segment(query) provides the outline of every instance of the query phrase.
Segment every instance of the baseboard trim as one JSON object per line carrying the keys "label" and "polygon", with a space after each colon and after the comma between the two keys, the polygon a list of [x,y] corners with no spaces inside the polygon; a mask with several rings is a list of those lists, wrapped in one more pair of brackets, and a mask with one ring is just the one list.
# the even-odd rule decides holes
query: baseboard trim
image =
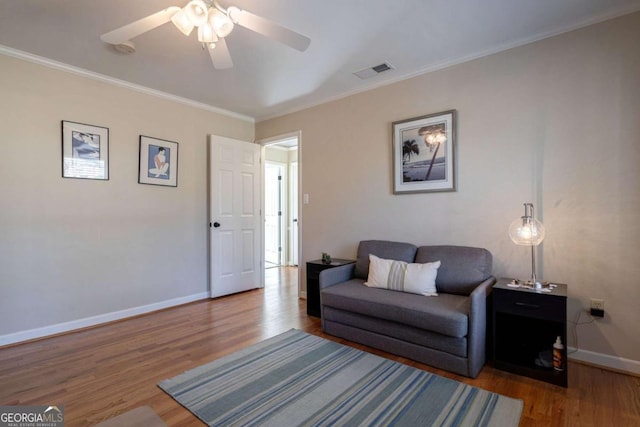
{"label": "baseboard trim", "polygon": [[[4,335],[0,336],[0,347],[49,336],[94,326],[143,314],[200,300],[211,297],[208,292],[204,292],[187,296],[122,310],[48,326]],[[640,361],[568,347],[568,359],[615,371],[640,376]],[[300,291],[300,298],[307,299],[306,291]]]}
{"label": "baseboard trim", "polygon": [[187,296],[136,307],[75,320],[44,327],[8,334],[0,336],[0,347],[49,336],[94,326],[143,314],[196,301],[209,298],[209,293],[205,292]]}
{"label": "baseboard trim", "polygon": [[636,376],[640,376],[640,361],[599,353],[568,347],[567,349],[569,353],[568,358],[575,361],[611,370]]}

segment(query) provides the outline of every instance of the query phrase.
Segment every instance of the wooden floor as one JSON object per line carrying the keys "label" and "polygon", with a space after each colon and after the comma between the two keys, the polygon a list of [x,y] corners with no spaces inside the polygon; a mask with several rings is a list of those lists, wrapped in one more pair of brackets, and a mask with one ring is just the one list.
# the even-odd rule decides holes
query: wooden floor
{"label": "wooden floor", "polygon": [[485,367],[478,378],[471,380],[379,351],[322,334],[319,319],[307,317],[305,301],[297,298],[296,269],[267,269],[268,278],[265,289],[251,291],[211,301],[202,301],[82,331],[0,349],[0,405],[64,405],[66,427],[92,425],[143,405],[150,405],[169,426],[202,426],[201,422],[156,386],[158,382],[264,339],[294,328],[350,345],[462,382],[505,395],[525,400],[521,426],[640,426],[640,378],[628,376],[574,363],[569,363],[569,388],[566,389]]}

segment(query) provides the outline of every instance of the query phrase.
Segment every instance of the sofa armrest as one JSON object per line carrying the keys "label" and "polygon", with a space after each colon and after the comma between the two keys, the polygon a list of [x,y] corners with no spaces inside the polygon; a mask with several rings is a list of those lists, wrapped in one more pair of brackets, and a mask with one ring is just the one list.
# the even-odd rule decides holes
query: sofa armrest
{"label": "sofa armrest", "polygon": [[319,279],[319,286],[320,290],[337,284],[343,282],[350,280],[353,276],[355,268],[355,264],[351,263],[336,267],[326,269],[320,272]]}
{"label": "sofa armrest", "polygon": [[486,358],[487,332],[488,323],[487,320],[487,301],[496,280],[492,275],[476,287],[469,297],[470,301],[468,340],[468,351],[469,375],[474,378],[476,377],[483,366]]}
{"label": "sofa armrest", "polygon": [[329,287],[349,280],[353,278],[355,269],[355,263],[353,263],[327,269],[320,272],[319,277],[320,304],[321,316],[321,323],[323,331],[325,330],[325,316],[323,315],[324,309],[322,290]]}

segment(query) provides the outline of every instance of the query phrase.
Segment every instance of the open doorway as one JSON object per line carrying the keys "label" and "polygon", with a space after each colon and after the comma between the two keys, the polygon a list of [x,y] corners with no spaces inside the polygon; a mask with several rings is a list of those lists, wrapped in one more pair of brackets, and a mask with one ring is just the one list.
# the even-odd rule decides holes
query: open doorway
{"label": "open doorway", "polygon": [[265,286],[269,283],[279,286],[269,278],[298,276],[299,249],[299,206],[298,202],[299,192],[299,135],[295,133],[260,142],[264,147],[264,164],[263,197],[264,219],[264,248]]}
{"label": "open doorway", "polygon": [[[286,264],[284,255],[287,251],[286,244],[286,230],[285,219],[287,216],[287,206],[288,193],[284,191],[287,178],[286,174],[287,164],[273,161],[268,159],[275,157],[272,153],[265,162],[264,185],[264,197],[265,201],[264,220],[265,248],[265,268],[279,267]],[[266,152],[271,153],[274,148],[267,147]]]}

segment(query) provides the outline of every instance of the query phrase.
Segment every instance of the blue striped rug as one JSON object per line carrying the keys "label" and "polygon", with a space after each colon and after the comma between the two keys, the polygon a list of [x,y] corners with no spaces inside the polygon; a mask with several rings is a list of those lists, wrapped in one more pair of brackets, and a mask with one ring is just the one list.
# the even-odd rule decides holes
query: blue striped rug
{"label": "blue striped rug", "polygon": [[392,426],[517,426],[523,407],[523,401],[506,397],[470,386],[293,329],[284,333],[159,383],[160,387],[209,426]]}

